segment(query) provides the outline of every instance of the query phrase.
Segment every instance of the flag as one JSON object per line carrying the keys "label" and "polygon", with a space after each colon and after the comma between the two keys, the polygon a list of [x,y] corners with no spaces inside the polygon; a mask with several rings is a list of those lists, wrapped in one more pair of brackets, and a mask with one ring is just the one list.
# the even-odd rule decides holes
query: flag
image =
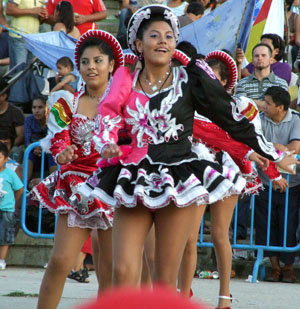
{"label": "flag", "polygon": [[[74,52],[76,40],[68,35],[62,31],[54,31],[50,32],[41,33],[33,34],[27,34],[19,33],[25,39],[26,43],[26,47],[42,62],[53,70],[57,71],[56,65],[56,61],[60,58],[65,56],[70,58],[73,62],[75,64],[74,57]],[[75,65],[74,69],[76,71]]]}
{"label": "flag", "polygon": [[227,49],[233,53],[236,40],[236,36],[240,30],[238,41],[242,46],[246,46],[247,44],[252,22],[255,3],[255,0],[228,0],[220,6],[200,19],[182,28],[181,27],[180,41],[187,41],[193,44],[196,48],[198,52],[205,55],[214,50],[219,49]]}
{"label": "flag", "polygon": [[[256,6],[255,12],[257,15],[255,18],[251,31],[247,48],[245,55],[248,61],[251,62],[252,60],[252,50],[254,46],[260,42],[261,35],[265,32],[264,31],[268,16],[271,8],[272,0],[266,0],[262,1],[258,1],[257,5]],[[281,2],[281,0],[277,0],[272,2],[276,2]],[[274,28],[274,18],[272,22],[272,24]],[[256,7],[260,5],[260,8]],[[278,19],[276,18],[275,18],[276,21]]]}
{"label": "flag", "polygon": [[278,0],[276,1],[272,1],[272,2],[266,22],[263,34],[268,33],[274,33],[278,35],[282,38],[284,37],[284,0]]}

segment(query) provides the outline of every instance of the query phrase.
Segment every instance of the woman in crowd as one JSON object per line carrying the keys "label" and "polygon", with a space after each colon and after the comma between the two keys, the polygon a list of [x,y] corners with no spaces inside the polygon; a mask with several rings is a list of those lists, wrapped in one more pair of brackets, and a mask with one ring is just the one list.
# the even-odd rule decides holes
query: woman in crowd
{"label": "woman in crowd", "polygon": [[70,36],[76,38],[74,39],[79,39],[80,35],[79,29],[75,26],[74,20],[74,16],[73,7],[71,3],[67,1],[61,1],[56,6],[54,15],[55,23],[53,30],[56,31],[63,31],[69,35]]}
{"label": "woman in crowd", "polygon": [[[264,138],[255,132],[255,127],[233,109],[232,98],[228,95],[206,63],[200,60],[192,60],[187,67],[169,67],[179,36],[179,25],[177,16],[166,6],[150,5],[142,8],[133,15],[128,25],[128,41],[130,49],[139,56],[143,67],[132,75],[127,68],[121,68],[115,73],[110,92],[99,107],[99,121],[96,125],[94,140],[102,158],[110,161],[114,158],[114,164],[100,169],[79,190],[87,196],[97,197],[105,203],[116,208],[114,216],[113,243],[113,282],[115,286],[126,285],[139,286],[144,241],[153,223],[155,224],[155,265],[154,276],[155,282],[163,283],[176,288],[176,281],[180,263],[186,242],[194,226],[197,205],[212,204],[224,199],[215,218],[215,231],[216,243],[228,220],[227,212],[233,211],[238,195],[244,188],[246,181],[231,169],[205,158],[192,149],[192,140],[194,112],[197,111],[227,130],[233,137],[247,144],[261,154],[274,161],[282,161],[284,154],[276,152],[272,144],[266,142]],[[125,157],[117,144],[119,128],[125,128],[130,136],[132,150]],[[220,289],[219,308],[230,307],[230,292],[228,286],[226,291]],[[231,252],[230,245],[226,250]],[[220,255],[228,254],[223,251]]]}
{"label": "woman in crowd", "polygon": [[[32,114],[25,118],[24,141],[25,147],[28,147],[31,143],[36,142],[40,140],[45,137],[47,133],[46,116],[46,103],[47,97],[40,96],[35,98],[32,102]],[[32,188],[31,183],[39,183],[40,179],[36,179],[31,182],[32,174],[33,176],[34,167],[40,167],[40,164],[42,151],[41,147],[37,147],[31,151],[29,155],[28,168],[28,178],[30,190]],[[51,154],[48,154],[46,157],[50,174],[58,168]]]}
{"label": "woman in crowd", "polygon": [[[85,33],[78,41],[75,48],[75,61],[77,68],[85,82],[85,86],[74,95],[66,91],[59,91],[54,93],[49,100],[48,135],[42,143],[42,147],[49,150],[55,158],[57,163],[61,166],[60,172],[51,175],[35,188],[34,192],[44,207],[58,215],[53,251],[40,288],[38,308],[57,308],[63,289],[65,281],[84,243],[93,229],[98,230],[98,236],[100,253],[99,276],[99,290],[101,291],[110,287],[112,278],[111,253],[111,237],[112,215],[105,205],[98,200],[92,198],[86,199],[79,195],[78,190],[80,186],[97,168],[96,162],[100,157],[92,142],[92,138],[98,106],[109,91],[111,82],[111,76],[115,68],[123,64],[123,55],[120,45],[114,37],[105,31],[92,30]],[[78,198],[76,203],[72,198],[72,193]]]}

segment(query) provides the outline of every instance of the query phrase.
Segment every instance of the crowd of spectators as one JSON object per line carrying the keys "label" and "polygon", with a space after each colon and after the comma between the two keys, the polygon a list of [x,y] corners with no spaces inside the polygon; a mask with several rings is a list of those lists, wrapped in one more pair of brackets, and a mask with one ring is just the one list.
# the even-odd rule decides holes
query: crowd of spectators
{"label": "crowd of spectators", "polygon": [[[239,75],[235,95],[248,97],[254,100],[261,113],[262,131],[268,140],[291,151],[300,152],[300,114],[290,107],[297,108],[297,103],[290,106],[290,86],[298,87],[298,64],[300,60],[300,17],[298,8],[292,0],[286,0],[287,16],[284,38],[272,33],[262,35],[259,43],[252,51],[252,63],[245,65],[244,51],[238,47],[234,53]],[[38,33],[41,23],[47,23],[56,31],[63,31],[77,40],[86,30],[97,28],[97,22],[107,17],[107,10],[102,0],[70,0],[66,1],[48,0],[46,5],[41,1],[8,0],[4,9],[0,1],[0,24],[18,32],[29,33]],[[45,136],[47,131],[46,122],[46,105],[47,97],[39,96],[32,98],[23,95],[28,91],[30,80],[30,71],[0,95],[0,141],[8,146],[10,153],[10,167],[22,178],[22,153],[27,146]],[[150,4],[163,4],[171,8],[179,18],[181,28],[196,21],[227,1],[225,0],[121,0],[120,4],[118,38],[123,48],[127,49],[126,32],[129,19],[138,8]],[[20,63],[30,64],[34,56],[26,47],[24,39],[15,32],[9,32],[0,26],[0,92],[8,87],[7,81],[4,77],[8,70]],[[78,77],[74,71],[74,64],[67,56],[57,60],[57,75],[50,80],[50,94],[61,89],[75,93],[78,89]],[[287,243],[293,247],[296,243],[296,230],[300,222],[300,197],[300,169],[291,179]],[[269,253],[273,271],[267,278],[271,281],[295,282],[295,275],[293,270],[294,254]],[[274,215],[272,215],[271,242],[275,245],[282,245],[282,220],[285,202],[284,193],[273,184],[274,207]],[[260,192],[257,197],[256,226],[256,244],[265,244],[268,190]],[[247,239],[250,198],[244,197],[240,202],[238,221],[237,239]],[[41,156],[41,149],[37,146],[29,156],[29,180],[34,184],[34,169]],[[195,48],[185,42],[181,42],[180,48],[193,57],[199,56]],[[54,171],[57,167],[51,155],[47,156],[48,172]],[[279,260],[285,264],[283,278],[280,273]],[[268,188],[269,182],[262,176],[264,187]],[[273,228],[279,225],[281,229]]]}

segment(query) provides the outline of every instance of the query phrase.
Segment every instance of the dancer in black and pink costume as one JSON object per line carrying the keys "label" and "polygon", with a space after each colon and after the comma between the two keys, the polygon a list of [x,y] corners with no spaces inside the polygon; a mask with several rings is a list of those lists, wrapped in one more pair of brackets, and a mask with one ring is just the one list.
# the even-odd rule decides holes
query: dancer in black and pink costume
{"label": "dancer in black and pink costume", "polygon": [[[178,18],[165,6],[150,5],[142,8],[133,15],[128,25],[128,42],[132,51],[138,55],[143,65],[141,69],[131,74],[127,68],[121,68],[116,71],[110,92],[99,106],[99,116],[96,125],[94,141],[101,156],[100,160],[120,157],[122,153],[118,145],[118,131],[125,128],[131,139],[132,150],[127,156],[123,156],[111,166],[99,169],[80,190],[83,194],[96,197],[115,208],[113,235],[113,284],[118,286],[123,285],[138,285],[139,281],[144,241],[151,226],[155,222],[155,281],[176,287],[176,280],[184,247],[192,229],[197,205],[212,204],[224,199],[222,210],[226,215],[226,207],[234,208],[238,194],[242,192],[246,181],[240,174],[209,159],[205,159],[199,153],[192,150],[193,121],[195,111],[207,117],[230,133],[232,137],[247,144],[261,155],[273,161],[281,161],[285,165],[284,153],[276,152],[273,146],[255,131],[255,127],[242,115],[235,111],[233,100],[216,79],[215,75],[206,63],[200,60],[192,60],[187,67],[170,67],[170,63],[179,35]],[[229,290],[220,291],[219,307],[223,308],[231,304]]]}

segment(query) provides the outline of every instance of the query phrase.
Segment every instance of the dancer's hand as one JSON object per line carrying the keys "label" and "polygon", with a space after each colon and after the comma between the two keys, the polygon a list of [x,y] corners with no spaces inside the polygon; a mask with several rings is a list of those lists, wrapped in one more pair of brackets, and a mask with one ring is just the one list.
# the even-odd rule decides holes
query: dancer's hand
{"label": "dancer's hand", "polygon": [[274,145],[275,149],[276,149],[283,152],[287,152],[288,150],[288,148],[284,145],[278,143],[274,143]]}
{"label": "dancer's hand", "polygon": [[296,165],[300,164],[300,163],[295,156],[295,151],[289,151],[287,155],[279,162],[276,163],[277,166],[288,173],[293,174],[294,176],[295,172],[291,166],[292,165],[296,164]]}
{"label": "dancer's hand", "polygon": [[78,149],[76,145],[69,145],[71,146],[67,146],[62,152],[61,151],[57,157],[57,163],[61,164],[66,164],[71,162],[78,158],[78,156],[79,155],[75,154],[76,149],[77,151]]}
{"label": "dancer's hand", "polygon": [[279,186],[279,188],[281,193],[286,191],[286,188],[288,188],[288,183],[286,179],[284,178],[280,178],[282,179],[272,181],[272,186],[273,190],[277,190]]}
{"label": "dancer's hand", "polygon": [[259,168],[263,169],[261,170],[266,170],[268,168],[269,164],[269,160],[266,158],[262,156],[255,152],[254,152],[249,156],[249,160],[253,161],[257,163]]}
{"label": "dancer's hand", "polygon": [[116,157],[118,157],[122,155],[122,151],[120,149],[118,145],[114,144],[110,144],[106,146],[105,146],[102,151],[101,154],[102,157],[106,159]]}

